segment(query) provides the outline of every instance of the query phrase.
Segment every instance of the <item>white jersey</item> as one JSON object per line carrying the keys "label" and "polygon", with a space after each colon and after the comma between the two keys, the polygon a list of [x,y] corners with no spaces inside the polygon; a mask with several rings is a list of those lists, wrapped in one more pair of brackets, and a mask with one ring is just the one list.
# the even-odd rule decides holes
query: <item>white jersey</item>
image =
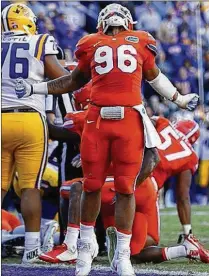
{"label": "white jersey", "polygon": [[47,34],[33,35],[26,35],[20,32],[4,32],[2,38],[2,104],[2,108],[29,107],[34,109],[44,115],[45,113],[45,95],[39,95],[35,94],[29,97],[25,98],[18,99],[18,98],[15,92],[16,79],[21,78],[25,79],[29,84],[32,84],[44,81],[44,59],[45,55],[55,55],[58,53],[55,41],[53,37]]}

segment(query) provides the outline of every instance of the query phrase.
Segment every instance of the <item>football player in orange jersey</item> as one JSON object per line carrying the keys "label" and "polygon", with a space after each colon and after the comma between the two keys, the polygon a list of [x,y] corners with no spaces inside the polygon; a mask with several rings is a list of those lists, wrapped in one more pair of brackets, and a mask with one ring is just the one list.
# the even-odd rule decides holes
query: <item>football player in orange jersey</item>
{"label": "football player in orange jersey", "polygon": [[[39,258],[43,261],[51,263],[69,262],[69,263],[73,262],[77,257],[77,250],[75,250],[76,247],[80,229],[80,201],[82,189],[83,182],[83,178],[77,178],[72,180],[64,182],[61,187],[60,190],[61,199],[69,201],[68,206],[68,218],[67,229],[64,241],[61,245],[54,247],[52,251],[42,254]],[[65,116],[64,128],[68,129],[70,132],[74,132],[81,136],[83,130],[86,111],[79,111],[81,112],[69,113]],[[141,183],[147,177],[157,164],[159,161],[158,155],[156,155],[155,149],[145,149],[145,154],[140,175],[139,174],[137,183]],[[80,104],[81,108],[85,107],[87,102],[86,97],[88,98],[87,88],[83,90],[79,91],[79,100],[75,97],[76,101],[76,105]],[[109,198],[113,194],[109,195],[106,191],[106,187],[110,181],[114,187],[113,177],[106,179],[105,185],[102,194],[108,194],[103,196],[103,198]],[[156,197],[153,198],[153,189],[148,189],[152,193],[146,193],[146,199],[149,195],[151,204],[154,198],[154,204],[151,205],[154,207],[154,212],[156,208]],[[144,188],[148,187],[149,188],[150,184],[146,185],[147,184],[143,185],[143,190],[139,189],[138,195],[140,194],[144,194]],[[108,175],[113,175],[113,170],[112,165],[108,171]],[[62,217],[66,212],[66,206],[63,206],[61,210],[62,210]],[[144,204],[140,202],[141,198],[137,197],[139,203],[142,205]],[[153,210],[149,208],[149,214]],[[152,229],[156,230],[156,226]],[[81,162],[79,161],[79,162],[81,166]],[[149,165],[146,164],[149,162]]]}
{"label": "football player in orange jersey", "polygon": [[[175,132],[173,126],[167,119],[159,117],[154,117],[154,123],[163,143],[158,147],[158,152],[161,160],[154,171],[152,176],[154,181],[156,181],[159,189],[161,189],[166,181],[170,176],[175,175],[177,179],[176,188],[177,208],[179,216],[180,221],[182,225],[184,235],[188,235],[191,231],[191,213],[190,198],[189,194],[192,176],[196,170],[198,166],[198,158],[191,145],[197,140],[200,135],[199,126],[195,121],[190,120],[186,120],[178,121],[175,125]],[[176,135],[176,129],[179,132]],[[179,140],[179,136],[181,137]]]}
{"label": "football player in orange jersey", "polygon": [[[137,262],[160,262],[181,257],[200,260],[205,263],[209,263],[209,251],[202,246],[187,229],[189,225],[191,229],[190,206],[188,199],[189,195],[189,188],[191,181],[191,176],[197,168],[198,160],[196,155],[190,146],[199,138],[199,127],[193,120],[178,121],[174,129],[167,119],[160,117],[154,119],[159,133],[162,139],[167,146],[162,146],[163,149],[158,150],[161,157],[161,161],[155,169],[153,174],[158,175],[155,180],[152,176],[152,179],[148,178],[135,190],[136,210],[132,231],[131,248],[131,254],[133,259]],[[157,204],[157,190],[168,177],[178,174],[177,189],[177,206],[179,211],[179,217],[185,231],[185,239],[182,245],[163,248],[157,247],[159,240],[159,217]],[[68,227],[64,243],[60,246],[55,247],[52,251],[41,255],[40,259],[44,261],[52,263],[71,262],[76,259],[76,254],[72,255],[71,251],[67,249],[76,246],[79,230],[79,206],[78,202],[81,194],[83,179],[81,178],[65,182],[62,186],[60,192],[62,198],[69,199],[68,223],[75,225],[74,229]],[[115,197],[114,180],[112,177],[108,177],[102,189],[102,207],[101,209],[103,222],[106,229],[108,228],[107,233],[109,240],[109,259],[112,260],[114,249],[116,242],[116,229],[107,227],[115,225],[114,219]],[[143,163],[149,164],[151,159],[145,155]],[[153,169],[146,165],[146,171]],[[170,160],[171,164],[167,164],[165,160]],[[138,185],[139,178],[138,177],[137,182]]]}
{"label": "football player in orange jersey", "polygon": [[[71,75],[46,83],[31,85],[22,80],[18,80],[16,90],[18,97],[27,97],[33,94],[60,94],[79,89],[92,78],[92,87],[89,107],[81,143],[81,153],[84,176],[84,190],[81,205],[81,243],[76,268],[76,275],[88,275],[91,269],[91,263],[99,251],[94,232],[94,225],[100,209],[101,201],[101,188],[104,183],[107,169],[112,161],[114,169],[114,183],[117,194],[115,213],[115,218],[117,230],[117,249],[113,262],[119,275],[135,275],[130,260],[130,248],[131,232],[134,216],[135,204],[134,195],[135,181],[141,166],[145,144],[149,147],[158,146],[159,138],[153,126],[150,122],[142,105],[141,92],[141,85],[142,75],[159,94],[175,103],[182,108],[193,110],[197,104],[198,98],[197,94],[191,94],[182,96],[155,64],[156,46],[155,41],[151,35],[142,31],[133,31],[133,20],[129,10],[118,4],[110,4],[100,12],[98,19],[98,32],[84,37],[78,42],[76,54],[78,65]],[[146,137],[144,142],[144,124]]]}

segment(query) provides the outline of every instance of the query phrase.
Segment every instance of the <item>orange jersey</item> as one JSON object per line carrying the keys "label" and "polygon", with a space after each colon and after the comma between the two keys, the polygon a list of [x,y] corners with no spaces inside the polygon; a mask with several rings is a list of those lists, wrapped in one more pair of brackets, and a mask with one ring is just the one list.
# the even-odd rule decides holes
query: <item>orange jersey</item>
{"label": "orange jersey", "polygon": [[[148,203],[151,198],[155,203],[157,199],[157,193],[153,184],[150,178],[148,177],[144,182],[140,184],[140,186],[136,189],[134,193],[136,202],[136,212],[144,212],[141,210],[146,210],[147,206],[147,201]],[[112,177],[107,177],[104,185],[102,188],[102,203],[108,204],[111,205],[115,202],[116,190],[115,192],[114,182],[114,178]]]}
{"label": "orange jersey", "polygon": [[21,225],[21,223],[19,219],[13,214],[3,209],[1,210],[2,222],[2,230],[12,231],[13,230],[17,227]]}
{"label": "orange jersey", "polygon": [[64,124],[63,126],[71,131],[75,132],[81,136],[83,131],[85,118],[86,116],[86,112],[88,111],[75,111],[77,112],[72,112],[67,114],[64,119]]}
{"label": "orange jersey", "polygon": [[186,170],[191,170],[192,173],[194,173],[198,166],[198,158],[191,145],[182,137],[178,133],[168,120],[162,117],[159,117],[156,122],[156,128],[161,138],[162,142],[158,149],[159,156],[161,161],[154,170],[153,175],[158,185],[159,189],[164,185],[164,183],[168,178]]}
{"label": "orange jersey", "polygon": [[90,96],[92,84],[91,80],[89,83],[88,83],[83,87],[76,91],[72,94],[74,102],[74,106],[76,110],[84,110],[88,108],[88,105],[90,101]]}
{"label": "orange jersey", "polygon": [[78,68],[92,77],[92,86],[90,100],[95,104],[101,106],[113,106],[117,105],[126,106],[133,106],[142,103],[141,92],[141,84],[143,72],[144,72],[155,67],[156,42],[149,33],[142,31],[129,31],[124,31],[114,36],[108,36],[101,32],[95,34],[87,35],[78,42],[75,54],[78,60]]}

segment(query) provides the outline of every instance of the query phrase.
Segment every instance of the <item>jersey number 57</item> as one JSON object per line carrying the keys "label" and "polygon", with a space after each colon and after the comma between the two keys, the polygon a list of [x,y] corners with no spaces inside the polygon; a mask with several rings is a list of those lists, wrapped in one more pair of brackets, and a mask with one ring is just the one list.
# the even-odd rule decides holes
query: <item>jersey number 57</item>
{"label": "jersey number 57", "polygon": [[[180,142],[180,137],[176,132],[171,126],[167,126],[167,127],[160,132],[160,133],[163,137],[166,140],[157,148],[164,151],[168,150],[170,147],[172,152],[173,149],[173,153],[172,153],[165,155],[166,159],[169,161],[171,161],[183,158],[191,155],[192,153],[192,151],[188,145],[182,139]],[[180,150],[176,151],[174,145],[172,149],[172,136],[175,140],[179,140],[179,142],[182,148],[182,150]]]}

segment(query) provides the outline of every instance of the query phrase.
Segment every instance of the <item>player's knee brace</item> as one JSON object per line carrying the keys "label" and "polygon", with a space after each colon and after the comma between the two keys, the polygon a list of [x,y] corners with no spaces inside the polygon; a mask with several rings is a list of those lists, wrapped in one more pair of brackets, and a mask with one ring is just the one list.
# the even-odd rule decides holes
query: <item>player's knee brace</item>
{"label": "player's knee brace", "polygon": [[84,178],[84,191],[89,192],[95,192],[101,189],[104,183],[104,181],[100,179],[94,178]]}
{"label": "player's knee brace", "polygon": [[117,176],[117,178],[116,176],[114,180],[115,186],[116,193],[117,192],[123,194],[130,194],[134,193],[135,179],[133,177],[123,176]]}

